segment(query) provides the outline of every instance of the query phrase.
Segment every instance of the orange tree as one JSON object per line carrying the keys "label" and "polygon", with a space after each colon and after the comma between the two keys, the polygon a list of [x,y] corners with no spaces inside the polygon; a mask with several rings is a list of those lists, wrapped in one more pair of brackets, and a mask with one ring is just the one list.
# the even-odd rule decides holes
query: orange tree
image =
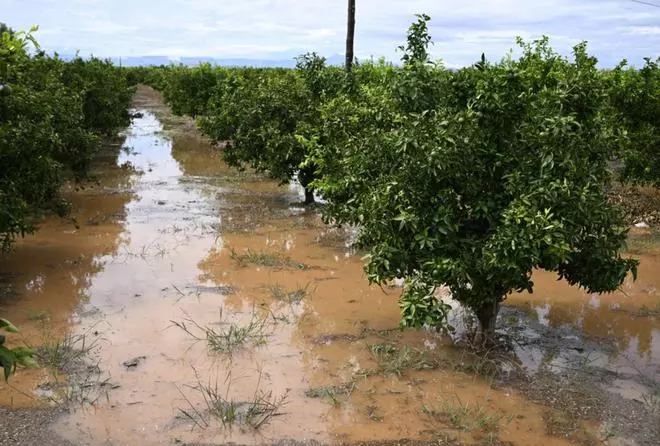
{"label": "orange tree", "polygon": [[[90,159],[100,147],[100,136],[128,123],[128,108],[131,98],[124,74],[114,69],[109,63],[93,60],[67,63],[56,57],[50,57],[40,50],[31,33],[15,32],[3,32],[0,41],[0,251],[8,250],[15,238],[34,230],[34,214],[46,210],[67,210],[57,193],[63,181],[69,174],[79,178],[85,175]],[[35,48],[31,56],[29,49],[30,44]]]}
{"label": "orange tree", "polygon": [[640,69],[626,68],[625,60],[613,70],[604,74],[604,80],[609,90],[609,110],[613,119],[613,125],[619,130],[618,147],[623,164],[621,176],[624,181],[644,183],[660,187],[660,58],[654,60],[646,57],[644,66]]}
{"label": "orange tree", "polygon": [[217,84],[223,81],[227,74],[227,69],[213,67],[209,62],[190,68],[182,65],[166,67],[167,73],[164,84],[159,86],[162,90],[165,99],[171,106],[174,113],[180,115],[187,115],[194,118],[205,114],[212,95]]}
{"label": "orange tree", "polygon": [[223,81],[218,84],[205,115],[199,121],[202,132],[215,142],[228,141],[222,152],[224,160],[229,164],[240,169],[250,167],[284,183],[296,178],[305,190],[305,203],[312,203],[314,199],[312,184],[314,177],[314,168],[308,164],[303,166],[308,154],[296,136],[306,128],[320,126],[319,106],[327,99],[336,95],[343,85],[344,74],[341,69],[326,67],[324,59],[314,54],[307,54],[298,58],[297,69],[249,69],[231,70]]}
{"label": "orange tree", "polygon": [[97,134],[106,136],[114,134],[118,130],[130,125],[130,115],[128,110],[131,105],[134,90],[129,87],[126,74],[123,70],[115,66],[108,60],[93,58],[86,60],[78,57],[71,61],[63,64],[62,82],[70,89],[80,93],[83,101],[83,111],[85,118],[85,127]]}
{"label": "orange tree", "polygon": [[441,326],[448,308],[433,295],[434,286],[447,285],[458,302],[474,310],[484,334],[493,334],[500,304],[512,291],[533,290],[532,272],[538,268],[556,272],[558,277],[595,293],[616,290],[629,272],[635,273],[637,263],[618,254],[628,234],[618,209],[607,202],[605,190],[610,180],[608,162],[614,155],[613,132],[602,111],[607,92],[596,67],[596,60],[587,54],[585,44],[575,46],[572,61],[553,52],[545,39],[529,44],[520,41],[522,57],[489,64],[484,58],[474,65],[452,74],[428,60],[428,16],[422,16],[410,29],[401,68],[389,80],[357,86],[351,93],[334,98],[321,106],[321,123],[316,136],[302,136],[317,174],[314,185],[329,202],[324,211],[327,219],[340,224],[351,224],[359,227],[359,244],[369,250],[368,280],[379,283],[403,276],[408,282],[400,300],[404,326]]}

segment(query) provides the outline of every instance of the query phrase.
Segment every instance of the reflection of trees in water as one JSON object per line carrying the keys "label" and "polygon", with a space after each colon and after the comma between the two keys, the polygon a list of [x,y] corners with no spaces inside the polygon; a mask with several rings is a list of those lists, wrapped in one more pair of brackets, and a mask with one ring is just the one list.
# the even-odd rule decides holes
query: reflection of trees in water
{"label": "reflection of trees in water", "polygon": [[173,137],[171,155],[176,160],[184,174],[189,176],[210,175],[228,171],[229,167],[222,162],[220,149],[214,148],[204,139],[197,134],[178,134]]}
{"label": "reflection of trees in water", "polygon": [[[227,284],[239,287],[246,283],[255,291],[245,298],[257,300],[269,295],[264,288],[254,289],[267,283],[255,283],[254,280],[268,282],[275,279],[268,279],[261,273],[256,272],[257,265],[250,265],[237,270],[235,261],[231,259],[231,249],[235,249],[238,254],[247,248],[254,252],[265,252],[285,258],[291,256],[284,248],[287,240],[273,240],[274,244],[268,246],[263,243],[269,235],[284,234],[296,229],[293,224],[302,220],[316,219],[315,215],[293,218],[287,203],[276,199],[271,195],[252,197],[251,201],[242,201],[250,195],[239,195],[223,194],[224,200],[218,202],[220,221],[215,224],[213,237],[215,242],[204,258],[196,264],[200,272],[197,280],[202,283],[210,281],[219,286]],[[226,304],[237,308],[241,307],[243,297],[229,296],[226,300]],[[296,270],[295,275],[303,277],[304,273]]]}
{"label": "reflection of trees in water", "polygon": [[2,313],[9,315],[18,323],[23,325],[37,314],[50,310],[52,320],[62,322],[87,298],[87,292],[95,275],[103,270],[103,257],[115,254],[121,242],[120,237],[126,217],[126,204],[134,197],[130,192],[112,193],[124,188],[128,183],[131,172],[118,166],[117,161],[123,140],[118,138],[110,145],[106,145],[93,164],[90,181],[77,185],[74,191],[64,191],[64,196],[72,202],[72,214],[64,219],[51,215],[42,222],[37,233],[19,242],[14,251],[0,259],[0,289],[12,290],[15,298],[0,303],[4,307]]}
{"label": "reflection of trees in water", "polygon": [[[556,329],[566,324],[575,327],[588,337],[603,338],[615,348],[615,355],[633,348],[631,353],[640,356],[651,356],[653,349],[653,332],[660,329],[657,319],[640,311],[643,304],[654,306],[654,298],[649,296],[658,284],[657,270],[659,266],[657,258],[653,256],[645,256],[642,260],[638,274],[638,279],[635,283],[629,277],[622,287],[625,292],[618,292],[614,295],[591,295],[562,281],[557,281],[555,275],[542,271],[534,272],[535,290],[533,295],[523,293],[511,296],[510,304],[525,309],[529,317],[542,319],[540,321]],[[655,305],[660,304],[660,299],[656,296]]]}
{"label": "reflection of trees in water", "polygon": [[[539,338],[526,345],[514,345],[516,357],[521,359],[531,384],[523,386],[526,397],[563,412],[574,420],[596,420],[611,425],[621,437],[633,439],[636,444],[660,444],[660,415],[647,398],[655,392],[658,360],[649,348],[642,345],[646,335],[654,330],[648,323],[636,330],[630,327],[636,323],[629,314],[620,314],[621,319],[600,317],[603,313],[590,306],[574,307],[575,311],[570,311],[557,305],[561,310],[561,319],[555,319],[551,308],[548,316],[550,323],[548,327],[538,329]],[[607,340],[573,336],[567,324],[577,327],[587,334],[597,330],[600,336],[609,336]],[[636,353],[631,347],[638,340]],[[624,321],[625,327],[619,324],[620,319]],[[563,313],[570,313],[574,317],[568,317]]]}
{"label": "reflection of trees in water", "polygon": [[556,328],[566,324],[577,327],[587,335],[602,337],[613,343],[618,354],[630,348],[633,341],[637,340],[637,352],[640,356],[651,355],[654,328],[659,329],[655,318],[643,316],[637,317],[633,314],[636,310],[628,309],[614,309],[605,304],[596,307],[587,301],[578,303],[556,304],[551,305],[547,304],[549,311],[547,316],[550,326]]}

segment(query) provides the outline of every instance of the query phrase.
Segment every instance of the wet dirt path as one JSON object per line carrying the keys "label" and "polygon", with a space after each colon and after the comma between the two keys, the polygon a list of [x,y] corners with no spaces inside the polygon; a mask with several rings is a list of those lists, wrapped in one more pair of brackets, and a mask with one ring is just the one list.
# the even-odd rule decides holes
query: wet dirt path
{"label": "wet dirt path", "polygon": [[[660,283],[658,253],[643,253],[639,281],[610,296],[590,296],[538,273],[536,294],[511,296],[501,317],[511,326],[506,335],[516,340],[514,356],[476,357],[452,345],[448,338],[429,332],[398,332],[397,288],[368,287],[359,255],[345,245],[350,234],[324,226],[315,211],[301,208],[299,189],[280,186],[250,173],[238,173],[223,164],[218,154],[197,134],[192,123],[172,116],[155,91],[139,88],[134,107],[143,114],[126,133],[118,158],[98,161],[99,185],[67,193],[74,206],[74,222],[50,217],[36,235],[19,242],[15,252],[0,261],[1,312],[23,327],[23,340],[33,345],[68,338],[77,349],[85,340],[87,368],[76,367],[76,381],[59,388],[62,377],[46,370],[25,370],[0,387],[0,404],[15,407],[48,405],[43,396],[65,403],[71,412],[52,427],[59,436],[75,444],[106,445],[197,443],[271,444],[286,439],[334,444],[412,439],[437,444],[542,444],[655,444],[652,395],[660,377],[660,302],[656,289]],[[643,435],[626,430],[632,412],[638,429],[651,432]],[[209,401],[217,415],[209,416]]]}

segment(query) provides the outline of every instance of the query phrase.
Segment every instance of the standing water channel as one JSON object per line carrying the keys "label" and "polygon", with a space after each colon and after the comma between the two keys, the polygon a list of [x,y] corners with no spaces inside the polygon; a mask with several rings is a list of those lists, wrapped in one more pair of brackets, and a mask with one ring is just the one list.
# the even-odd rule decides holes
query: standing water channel
{"label": "standing water channel", "polygon": [[[21,339],[39,349],[43,369],[21,370],[0,388],[0,403],[10,409],[66,408],[53,425],[53,435],[73,444],[106,445],[315,443],[338,444],[401,444],[401,440],[432,444],[570,445],[577,444],[660,445],[660,262],[653,234],[636,234],[636,256],[642,260],[638,281],[626,283],[619,293],[593,297],[541,272],[535,275],[536,293],[510,296],[499,320],[512,349],[475,354],[432,331],[399,331],[398,287],[369,286],[363,274],[361,254],[349,248],[350,233],[323,225],[317,211],[303,208],[299,189],[282,186],[250,172],[239,173],[222,163],[219,153],[200,137],[191,121],[174,117],[154,90],[140,86],[135,98],[135,111],[141,114],[126,132],[122,147],[108,146],[120,156],[98,161],[95,186],[65,191],[74,208],[71,219],[47,218],[36,234],[19,242],[14,252],[0,260],[0,310],[22,328]],[[27,437],[13,439],[15,444],[35,444]]]}

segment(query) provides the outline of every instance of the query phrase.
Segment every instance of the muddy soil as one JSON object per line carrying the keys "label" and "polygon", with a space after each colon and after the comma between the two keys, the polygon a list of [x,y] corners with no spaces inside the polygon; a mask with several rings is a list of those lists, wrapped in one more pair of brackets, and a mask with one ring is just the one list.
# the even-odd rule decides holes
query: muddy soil
{"label": "muddy soil", "polygon": [[[219,153],[201,138],[191,121],[173,116],[155,91],[141,86],[135,96],[135,110],[142,114],[95,166],[96,183],[64,191],[75,207],[71,219],[46,218],[37,234],[23,239],[11,254],[0,260],[0,312],[22,327],[20,342],[39,347],[44,369],[23,370],[0,388],[1,444],[39,444],[46,437],[54,444],[98,445],[223,444],[485,444],[531,445],[603,444],[660,445],[660,264],[656,232],[636,231],[631,238],[631,254],[642,260],[639,278],[612,295],[591,296],[544,273],[535,274],[536,293],[509,296],[500,318],[501,336],[511,348],[477,354],[455,345],[449,337],[427,331],[399,332],[398,287],[369,287],[363,273],[361,255],[350,247],[351,232],[325,227],[316,210],[302,207],[303,192],[296,185],[282,186],[250,172],[238,173],[222,163]],[[466,318],[458,309],[453,316],[458,333]],[[39,425],[34,431],[14,426]]]}

